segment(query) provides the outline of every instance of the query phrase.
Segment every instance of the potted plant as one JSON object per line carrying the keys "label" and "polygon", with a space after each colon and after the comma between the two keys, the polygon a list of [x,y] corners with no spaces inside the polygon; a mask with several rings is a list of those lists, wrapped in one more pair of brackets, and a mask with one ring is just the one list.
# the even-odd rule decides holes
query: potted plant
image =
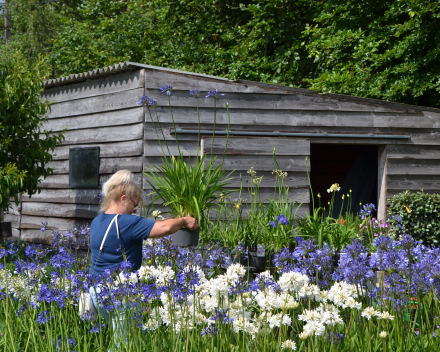
{"label": "potted plant", "polygon": [[[221,196],[232,192],[225,189],[230,180],[223,165],[223,161],[215,167],[216,158],[207,159],[205,154],[199,157],[198,149],[195,163],[191,163],[190,156],[184,156],[180,149],[177,134],[175,134],[178,156],[172,156],[165,137],[159,138],[155,124],[157,124],[159,130],[163,132],[156,110],[156,100],[145,95],[138,104],[147,106],[153,127],[155,131],[164,156],[162,165],[147,167],[147,181],[155,194],[150,207],[158,200],[162,201],[161,206],[165,206],[170,209],[168,213],[174,218],[189,216],[196,217],[201,228],[206,223],[208,211],[217,204]],[[177,246],[197,246],[199,237],[199,230],[193,231],[183,228],[173,235],[173,244]],[[176,132],[170,99],[172,86],[164,85],[160,90],[167,95],[174,128]],[[217,89],[209,92],[207,98],[214,98],[214,105],[220,94]],[[190,91],[190,95],[194,96],[198,99],[200,92],[194,89]],[[154,121],[151,110],[156,111],[156,121]],[[166,151],[162,148],[161,140],[165,142]],[[215,125],[215,108],[214,110],[214,127]],[[199,116],[197,101],[197,115]],[[200,132],[197,140],[200,141]],[[199,132],[200,130],[200,118],[199,120]]]}

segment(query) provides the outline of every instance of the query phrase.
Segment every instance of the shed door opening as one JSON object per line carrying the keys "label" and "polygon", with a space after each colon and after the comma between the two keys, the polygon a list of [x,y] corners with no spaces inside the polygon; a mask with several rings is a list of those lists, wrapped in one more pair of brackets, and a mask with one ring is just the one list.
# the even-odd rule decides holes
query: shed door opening
{"label": "shed door opening", "polygon": [[341,186],[341,190],[335,194],[334,210],[331,216],[336,217],[339,215],[342,205],[342,194],[345,194],[344,208],[341,210],[343,215],[347,210],[347,194],[350,194],[353,214],[360,211],[360,202],[363,205],[372,203],[377,207],[378,169],[378,147],[369,145],[322,144],[311,144],[311,162],[310,166],[311,172],[311,185],[312,185],[315,208],[319,205],[318,192],[321,196],[320,203],[328,209],[328,203],[331,199],[331,194],[326,191],[332,184],[337,183]]}

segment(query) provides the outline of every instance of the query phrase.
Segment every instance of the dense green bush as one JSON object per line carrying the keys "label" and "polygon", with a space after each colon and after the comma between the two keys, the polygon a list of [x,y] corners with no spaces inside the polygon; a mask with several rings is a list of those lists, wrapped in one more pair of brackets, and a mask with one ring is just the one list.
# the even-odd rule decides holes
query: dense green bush
{"label": "dense green bush", "polygon": [[404,233],[409,234],[415,238],[422,241],[426,245],[438,245],[440,242],[440,219],[439,215],[440,209],[440,195],[436,194],[428,194],[421,192],[413,193],[406,191],[392,197],[389,209],[390,215],[389,222],[396,227],[397,233]]}

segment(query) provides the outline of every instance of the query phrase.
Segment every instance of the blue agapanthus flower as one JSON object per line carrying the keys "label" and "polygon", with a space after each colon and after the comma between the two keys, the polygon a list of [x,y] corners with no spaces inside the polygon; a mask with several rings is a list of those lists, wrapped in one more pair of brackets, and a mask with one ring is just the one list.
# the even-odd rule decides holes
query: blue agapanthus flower
{"label": "blue agapanthus flower", "polygon": [[278,225],[275,221],[272,221],[268,224],[271,226],[275,228],[279,226]]}
{"label": "blue agapanthus flower", "polygon": [[376,211],[376,208],[374,204],[372,203],[364,205],[360,211],[360,218],[363,219],[372,215],[373,211]]}
{"label": "blue agapanthus flower", "polygon": [[149,99],[148,95],[146,95],[140,98],[141,100],[138,102],[135,103],[138,105],[143,105],[147,104],[150,98]]}
{"label": "blue agapanthus flower", "polygon": [[361,219],[365,219],[373,214],[373,211],[376,211],[376,206],[372,203],[362,206],[359,216]]}
{"label": "blue agapanthus flower", "polygon": [[210,326],[202,330],[202,331],[201,335],[203,336],[212,335],[210,336],[215,336],[219,334],[221,329],[215,326],[215,324],[211,324]]}
{"label": "blue agapanthus flower", "polygon": [[164,85],[160,88],[159,88],[162,93],[166,93],[166,95],[170,96],[172,91],[172,86],[171,86],[167,84]]}
{"label": "blue agapanthus flower", "polygon": [[221,96],[223,96],[226,94],[220,94],[218,90],[219,89],[214,89],[216,90],[212,90],[208,91],[208,96],[207,94],[206,98],[210,98],[217,99]]}
{"label": "blue agapanthus flower", "polygon": [[190,96],[199,97],[200,95],[200,91],[197,89],[192,89],[189,94]]}
{"label": "blue agapanthus flower", "polygon": [[155,99],[150,98],[148,102],[148,105],[151,107],[156,107],[157,105],[157,100]]}
{"label": "blue agapanthus flower", "polygon": [[285,215],[278,215],[280,216],[276,216],[276,220],[278,221],[280,225],[288,225],[289,223],[289,222]]}

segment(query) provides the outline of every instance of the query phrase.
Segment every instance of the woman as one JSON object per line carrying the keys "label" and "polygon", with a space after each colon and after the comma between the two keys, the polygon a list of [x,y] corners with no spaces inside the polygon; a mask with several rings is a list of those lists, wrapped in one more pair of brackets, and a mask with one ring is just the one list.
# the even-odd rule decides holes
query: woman
{"label": "woman", "polygon": [[[183,227],[193,230],[198,229],[197,219],[190,217],[155,221],[132,215],[140,204],[142,191],[133,181],[133,176],[131,172],[126,170],[122,170],[115,173],[103,186],[101,193],[103,197],[101,205],[101,212],[93,221],[90,228],[91,264],[89,271],[91,275],[100,275],[107,269],[115,268],[124,261],[124,254],[127,261],[133,265],[132,270],[134,271],[140,268],[142,260],[142,244],[144,239],[162,237],[174,233]],[[97,296],[101,289],[101,286],[89,288],[94,305],[107,322],[111,322],[109,312],[99,307]],[[113,314],[112,324],[115,331],[120,330],[125,335],[124,313],[119,313],[119,319],[115,318],[118,314]]]}
{"label": "woman", "polygon": [[[93,221],[90,228],[91,262],[89,273],[93,275],[102,274],[105,270],[116,266],[124,261],[123,254],[125,250],[126,260],[133,265],[133,271],[140,269],[142,258],[142,244],[144,239],[163,237],[176,232],[183,227],[193,230],[199,229],[196,218],[188,217],[158,221],[149,220],[142,217],[131,215],[141,202],[141,190],[133,181],[133,176],[131,172],[126,170],[117,171],[103,186],[102,193],[101,213]],[[120,214],[117,219],[119,235],[116,226],[116,222],[111,226],[100,253],[100,248],[106,231],[116,214]]]}

